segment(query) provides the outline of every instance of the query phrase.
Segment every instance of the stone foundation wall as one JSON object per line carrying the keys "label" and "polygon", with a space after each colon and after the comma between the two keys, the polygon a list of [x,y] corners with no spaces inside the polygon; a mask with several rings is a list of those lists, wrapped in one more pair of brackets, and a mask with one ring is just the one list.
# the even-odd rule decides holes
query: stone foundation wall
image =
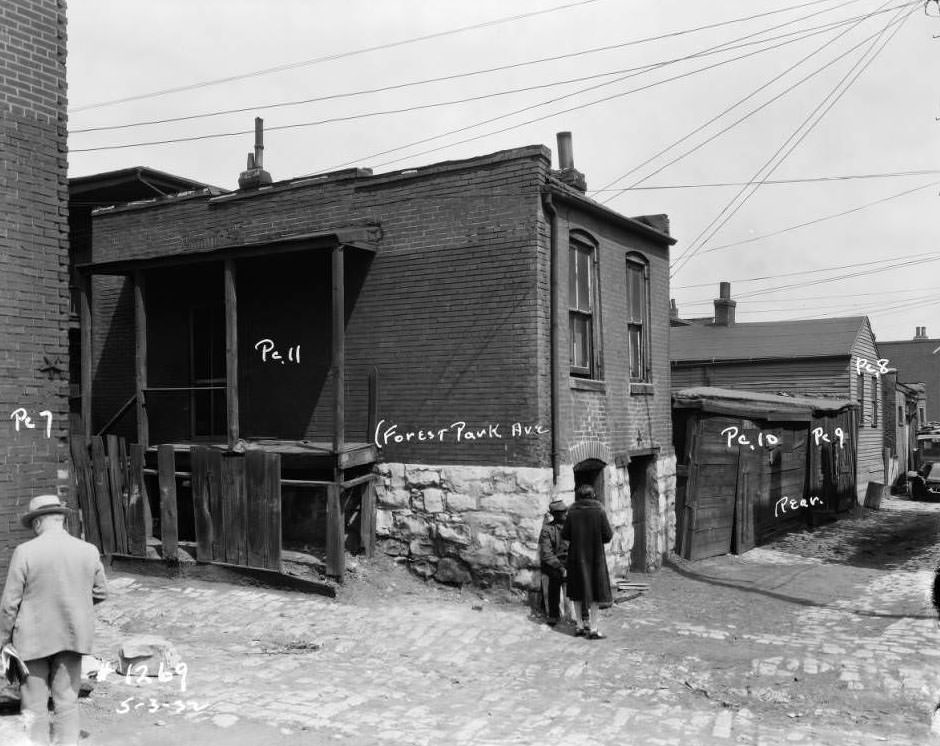
{"label": "stone foundation wall", "polygon": [[[447,583],[534,589],[539,583],[538,537],[545,520],[548,504],[556,494],[570,504],[573,500],[574,476],[570,466],[563,468],[558,485],[553,488],[551,468],[444,466],[385,463],[377,466],[382,478],[377,483],[378,504],[376,530],[379,547],[387,554],[403,558],[417,575]],[[660,567],[663,555],[675,546],[675,458],[669,455],[654,462],[647,516],[647,570]],[[634,542],[631,496],[626,470],[609,464],[604,471],[608,515],[615,533],[607,552],[611,576],[624,575],[630,569],[630,553]]]}

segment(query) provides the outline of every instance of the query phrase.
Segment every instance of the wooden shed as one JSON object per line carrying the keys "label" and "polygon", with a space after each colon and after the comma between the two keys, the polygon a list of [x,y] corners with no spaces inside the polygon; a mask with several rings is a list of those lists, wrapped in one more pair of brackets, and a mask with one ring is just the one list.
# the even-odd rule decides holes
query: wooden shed
{"label": "wooden shed", "polygon": [[677,457],[677,553],[690,560],[728,553],[743,553],[775,535],[847,509],[855,502],[856,403],[850,400],[784,396],[711,387],[681,389],[673,394],[674,440]]}

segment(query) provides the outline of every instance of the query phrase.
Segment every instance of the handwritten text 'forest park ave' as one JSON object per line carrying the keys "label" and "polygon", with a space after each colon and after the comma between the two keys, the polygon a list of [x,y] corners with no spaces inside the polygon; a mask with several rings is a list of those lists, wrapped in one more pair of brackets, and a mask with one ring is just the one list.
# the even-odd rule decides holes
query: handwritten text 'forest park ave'
{"label": "handwritten text 'forest park ave'", "polygon": [[[755,450],[755,442],[752,430],[742,433],[736,426],[730,426],[723,429],[721,433],[726,439],[727,447],[742,446],[749,446],[751,450]],[[773,448],[779,444],[780,438],[772,433],[766,433],[758,430],[756,440],[756,445],[763,447]],[[822,427],[816,427],[811,430],[815,445],[819,446],[823,443],[831,443],[835,441],[825,432]],[[833,432],[833,436],[838,442],[840,448],[844,450],[845,434],[841,427],[836,427]]]}
{"label": "handwritten text 'forest park ave'", "polygon": [[453,437],[453,442],[465,442],[492,439],[513,439],[543,435],[550,431],[540,424],[527,425],[517,421],[506,427],[501,423],[487,425],[483,427],[469,427],[466,421],[456,421],[447,427],[436,429],[420,429],[400,432],[398,424],[387,425],[384,419],[377,424],[374,435],[374,442],[379,449],[390,443],[399,444],[405,442],[448,442],[450,433]]}

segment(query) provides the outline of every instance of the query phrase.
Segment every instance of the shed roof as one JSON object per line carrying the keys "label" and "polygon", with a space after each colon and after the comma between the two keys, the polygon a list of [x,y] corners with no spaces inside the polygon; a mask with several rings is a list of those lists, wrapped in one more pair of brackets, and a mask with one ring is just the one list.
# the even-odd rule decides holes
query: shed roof
{"label": "shed roof", "polygon": [[670,330],[670,357],[673,362],[692,361],[759,360],[801,357],[827,357],[849,355],[861,331],[869,323],[866,316],[846,317],[789,321],[738,323],[731,327],[697,325],[674,327]]}
{"label": "shed roof", "polygon": [[673,403],[676,408],[701,409],[708,412],[760,419],[786,421],[809,420],[816,416],[836,413],[859,406],[855,400],[833,398],[788,396],[715,387],[692,387],[679,390],[673,393]]}

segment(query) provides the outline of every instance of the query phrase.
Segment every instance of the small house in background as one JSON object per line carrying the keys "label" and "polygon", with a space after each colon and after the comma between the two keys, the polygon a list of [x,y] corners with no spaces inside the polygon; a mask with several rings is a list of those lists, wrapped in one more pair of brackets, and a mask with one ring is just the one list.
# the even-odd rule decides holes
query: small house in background
{"label": "small house in background", "polygon": [[888,485],[902,485],[907,472],[916,468],[914,455],[917,447],[916,434],[922,425],[920,417],[926,406],[926,386],[922,383],[903,383],[898,380],[901,371],[891,368],[883,377],[885,388],[884,419],[885,425],[885,446],[889,459]]}
{"label": "small house in background", "polygon": [[673,392],[674,444],[677,456],[677,553],[690,560],[729,553],[742,553],[780,533],[837,516],[855,504],[855,439],[849,436],[855,429],[856,404],[853,400],[786,396],[711,387],[693,387]]}
{"label": "small house in background", "polygon": [[878,348],[889,367],[897,369],[897,380],[904,383],[923,382],[925,398],[924,405],[918,414],[919,425],[923,426],[930,422],[940,422],[940,338],[928,338],[925,326],[916,327],[914,338],[907,340],[879,342]]}
{"label": "small house in background", "polygon": [[[270,542],[306,548],[326,545],[328,572],[342,575],[342,542],[375,531],[381,550],[399,557],[421,575],[447,582],[534,586],[538,567],[537,540],[546,507],[555,495],[571,501],[576,484],[591,483],[605,503],[616,534],[609,553],[613,571],[655,568],[674,544],[674,457],[670,434],[668,267],[670,238],[666,216],[626,217],[586,197],[584,176],[574,168],[569,135],[561,133],[556,171],[545,146],[534,146],[382,174],[358,168],[274,182],[263,168],[260,136],[236,192],[221,195],[206,189],[100,210],[93,214],[92,257],[78,268],[83,280],[83,366],[92,372],[84,381],[85,433],[120,433],[146,451],[147,467],[167,453],[162,472],[193,474],[179,483],[179,536],[205,545],[204,557],[217,558],[219,536],[245,541],[245,517],[262,498],[279,520],[246,525]],[[260,453],[279,456],[277,493],[246,483],[239,456],[258,461]],[[226,561],[244,557],[236,546],[221,548]]]}
{"label": "small house in background", "polygon": [[856,426],[851,434],[857,456],[855,482],[858,498],[864,498],[869,482],[885,484],[883,401],[885,395],[879,351],[868,318],[861,316],[782,321],[737,323],[735,319],[736,302],[731,298],[730,284],[722,282],[713,319],[673,325],[670,337],[670,356],[673,391],[696,386],[712,386],[767,393],[855,400],[858,404]]}

